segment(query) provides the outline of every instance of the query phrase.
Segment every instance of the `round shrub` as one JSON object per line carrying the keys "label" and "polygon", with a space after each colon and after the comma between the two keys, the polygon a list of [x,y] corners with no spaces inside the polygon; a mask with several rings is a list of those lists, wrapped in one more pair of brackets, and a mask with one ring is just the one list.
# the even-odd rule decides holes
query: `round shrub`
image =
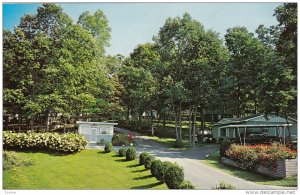
{"label": "round shrub", "polygon": [[154,157],[149,155],[149,157],[148,155],[145,159],[145,165],[144,163],[145,169],[148,169],[146,170],[150,169],[152,162],[156,159]]}
{"label": "round shrub", "polygon": [[185,180],[181,183],[180,188],[181,189],[195,189],[195,187],[190,181],[186,180]]}
{"label": "round shrub", "polygon": [[147,158],[149,156],[149,153],[145,152],[142,152],[139,157],[139,163],[140,165],[144,165],[145,163],[146,156]]}
{"label": "round shrub", "polygon": [[127,149],[126,154],[126,160],[130,161],[135,159],[136,157],[136,152],[135,148],[131,147]]}
{"label": "round shrub", "polygon": [[112,151],[112,147],[113,149],[112,143],[108,142],[105,144],[105,148],[104,149],[106,153],[110,153]]}
{"label": "round shrub", "polygon": [[169,168],[174,165],[172,163],[168,161],[164,161],[163,163],[162,161],[162,166],[158,166],[157,169],[156,173],[157,175],[155,176],[157,180],[158,179],[160,181],[165,181],[165,174],[168,168]]}
{"label": "round shrub", "polygon": [[184,175],[183,168],[176,164],[172,164],[174,165],[170,167],[166,170],[165,177],[165,182],[169,189],[179,189],[181,185],[184,180]]}
{"label": "round shrub", "polygon": [[120,148],[119,151],[119,156],[122,157],[126,156],[126,153],[127,149],[125,148]]}
{"label": "round shrub", "polygon": [[159,160],[154,160],[151,165],[150,170],[151,170],[151,174],[155,177],[157,177],[158,173],[158,169],[161,168],[163,167],[161,166],[163,166],[161,161]]}

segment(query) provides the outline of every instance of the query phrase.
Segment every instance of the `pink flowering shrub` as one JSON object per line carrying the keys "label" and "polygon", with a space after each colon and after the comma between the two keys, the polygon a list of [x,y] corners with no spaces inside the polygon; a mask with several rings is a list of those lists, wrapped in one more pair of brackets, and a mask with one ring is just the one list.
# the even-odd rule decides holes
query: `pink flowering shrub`
{"label": "pink flowering shrub", "polygon": [[267,145],[244,146],[240,145],[232,144],[226,152],[225,151],[225,156],[230,159],[236,161],[239,166],[244,169],[251,169],[255,168],[259,165],[261,165],[267,167],[271,169],[276,169],[278,160],[287,159],[292,159],[296,158],[297,154],[296,151],[292,150],[284,145],[277,144]]}

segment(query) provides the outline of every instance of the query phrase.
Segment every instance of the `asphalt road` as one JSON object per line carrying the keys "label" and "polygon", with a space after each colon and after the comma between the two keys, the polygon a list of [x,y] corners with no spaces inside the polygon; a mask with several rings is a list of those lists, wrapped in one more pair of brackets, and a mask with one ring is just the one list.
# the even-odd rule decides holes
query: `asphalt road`
{"label": "asphalt road", "polygon": [[[232,185],[238,189],[243,190],[275,190],[282,189],[286,190],[289,189],[293,190],[297,188],[293,187],[283,187],[277,186],[261,185],[230,175],[219,170],[211,167],[205,164],[201,163],[201,160],[204,160],[206,155],[214,151],[218,151],[218,146],[214,145],[200,148],[196,147],[188,150],[171,150],[156,142],[148,139],[146,136],[143,136],[138,133],[125,129],[119,128],[115,128],[115,130],[125,133],[129,133],[133,134],[138,145],[136,148],[137,153],[146,152],[150,153],[157,158],[163,161],[169,161],[177,163],[184,168],[185,179],[189,180],[195,185],[196,189],[201,189],[210,190],[214,188],[222,182]],[[118,150],[118,147],[114,147],[115,150]]]}

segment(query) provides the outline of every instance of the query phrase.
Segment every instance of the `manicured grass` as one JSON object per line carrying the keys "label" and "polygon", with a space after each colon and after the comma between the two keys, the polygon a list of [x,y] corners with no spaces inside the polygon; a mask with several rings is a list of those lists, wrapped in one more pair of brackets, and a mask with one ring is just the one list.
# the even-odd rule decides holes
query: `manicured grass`
{"label": "manicured grass", "polygon": [[208,165],[218,169],[231,175],[250,181],[260,184],[267,185],[279,186],[296,187],[297,185],[297,176],[289,177],[291,178],[279,179],[275,179],[268,177],[252,172],[247,171],[223,164],[219,162],[220,155],[219,151],[217,152],[211,153],[207,159],[200,161]]}
{"label": "manicured grass", "polygon": [[131,161],[126,161],[124,157],[118,157],[115,152],[107,153],[100,152],[96,150],[85,150],[77,154],[64,156],[60,156],[43,153],[19,152],[17,154],[24,158],[34,160],[34,165],[27,167],[20,167],[3,172],[3,188],[6,189],[167,189],[166,185],[153,178],[149,170],[145,170],[143,166],[139,166],[137,160]]}

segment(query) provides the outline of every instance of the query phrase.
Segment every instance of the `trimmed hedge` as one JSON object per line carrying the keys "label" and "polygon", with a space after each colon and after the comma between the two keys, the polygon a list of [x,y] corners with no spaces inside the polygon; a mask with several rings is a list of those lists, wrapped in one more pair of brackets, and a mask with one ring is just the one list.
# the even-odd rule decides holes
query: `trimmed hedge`
{"label": "trimmed hedge", "polygon": [[139,163],[140,165],[144,165],[145,163],[146,156],[147,158],[149,156],[149,153],[145,152],[142,152],[139,157]]}
{"label": "trimmed hedge", "polygon": [[156,170],[157,174],[156,179],[158,179],[160,181],[165,181],[165,174],[168,169],[172,166],[174,165],[172,163],[168,161],[164,161],[163,163],[162,161],[162,166],[158,166],[157,171]]}
{"label": "trimmed hedge", "polygon": [[130,161],[136,159],[136,152],[135,148],[131,147],[127,149],[126,154],[126,160]]}
{"label": "trimmed hedge", "polygon": [[156,179],[157,177],[159,173],[159,171],[158,173],[159,169],[161,169],[163,165],[161,161],[157,159],[158,160],[154,160],[151,165],[150,169],[151,171],[151,173]]}
{"label": "trimmed hedge", "polygon": [[84,136],[78,134],[72,133],[61,134],[55,133],[37,133],[29,131],[25,133],[16,133],[9,131],[3,131],[3,147],[6,149],[19,149],[23,150],[30,149],[48,151],[53,151],[63,153],[75,153],[80,151],[84,149],[88,142]]}
{"label": "trimmed hedge", "polygon": [[119,151],[119,156],[122,157],[126,156],[126,153],[127,149],[125,148],[120,148]]}
{"label": "trimmed hedge", "polygon": [[184,180],[184,175],[183,168],[176,164],[173,164],[173,166],[171,166],[166,170],[165,177],[165,182],[169,189],[180,189],[180,187],[182,183]]}
{"label": "trimmed hedge", "polygon": [[152,162],[156,159],[152,156],[150,155],[146,157],[145,160],[145,164],[144,162],[145,169],[148,169],[146,170],[150,169]]}
{"label": "trimmed hedge", "polygon": [[110,153],[112,151],[113,147],[111,142],[107,142],[105,145],[104,150],[106,153]]}

